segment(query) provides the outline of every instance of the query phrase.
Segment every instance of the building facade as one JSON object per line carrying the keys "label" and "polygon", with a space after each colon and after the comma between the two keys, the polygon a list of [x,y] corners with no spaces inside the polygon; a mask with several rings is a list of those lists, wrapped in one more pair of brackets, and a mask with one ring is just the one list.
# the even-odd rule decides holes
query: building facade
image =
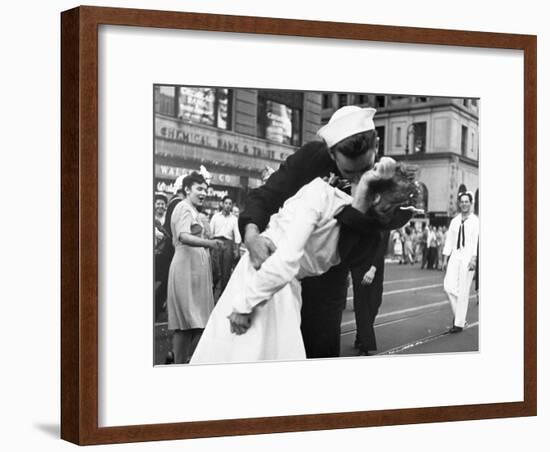
{"label": "building facade", "polygon": [[196,87],[169,85],[154,85],[154,119],[155,191],[173,194],[173,184],[177,176],[199,170],[202,165],[212,176],[205,207],[215,210],[224,196],[230,195],[237,204],[242,207],[249,190],[261,185],[266,176],[278,168],[283,161],[304,143],[313,139],[321,123],[321,94],[317,93],[210,87]]}
{"label": "building facade", "polygon": [[171,194],[176,177],[204,168],[212,175],[206,208],[216,209],[223,196],[229,195],[242,208],[249,190],[262,184],[264,179],[305,142],[320,139],[315,135],[320,126],[327,123],[334,111],[345,105],[371,106],[377,109],[375,123],[379,138],[379,153],[417,166],[422,192],[422,206],[427,213],[419,218],[437,225],[447,223],[457,210],[457,194],[466,189],[477,195],[478,188],[479,132],[479,104],[478,99],[338,93],[329,93],[168,85],[154,85],[154,121],[155,191]]}
{"label": "building facade", "polygon": [[479,101],[475,99],[411,96],[396,96],[361,94],[325,94],[322,98],[322,123],[327,123],[334,111],[344,105],[370,106],[376,108],[375,124],[379,138],[379,153],[418,166],[417,177],[421,185],[423,208],[427,213],[422,217],[436,225],[446,224],[457,212],[457,196],[460,191],[470,190],[477,197],[479,182],[478,162],[479,158]]}

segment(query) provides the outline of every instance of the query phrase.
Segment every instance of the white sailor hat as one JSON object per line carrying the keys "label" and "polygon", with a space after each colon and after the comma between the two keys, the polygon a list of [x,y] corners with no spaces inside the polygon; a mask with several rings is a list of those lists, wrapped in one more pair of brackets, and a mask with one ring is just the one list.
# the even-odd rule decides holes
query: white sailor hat
{"label": "white sailor hat", "polygon": [[317,133],[327,144],[329,148],[346,138],[359,133],[375,129],[373,118],[377,110],[373,108],[363,108],[356,106],[344,106],[337,110],[332,116],[327,124],[319,129]]}

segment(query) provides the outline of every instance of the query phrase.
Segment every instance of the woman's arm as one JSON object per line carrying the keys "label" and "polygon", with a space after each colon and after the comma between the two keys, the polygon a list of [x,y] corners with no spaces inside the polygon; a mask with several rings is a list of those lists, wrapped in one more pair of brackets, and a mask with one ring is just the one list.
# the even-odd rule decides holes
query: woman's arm
{"label": "woman's arm", "polygon": [[[190,208],[185,205],[183,201],[178,204],[174,210],[172,221],[174,233],[180,243],[193,247],[214,248],[220,246],[217,240],[204,239],[191,234],[191,227],[194,222],[200,224],[199,221],[194,219]],[[200,227],[204,227],[202,223]]]}
{"label": "woman's arm", "polygon": [[198,247],[209,248],[213,249],[220,246],[221,240],[212,239],[214,240],[200,238],[189,233],[184,232],[180,232],[178,236],[178,240],[183,244],[193,247]]}

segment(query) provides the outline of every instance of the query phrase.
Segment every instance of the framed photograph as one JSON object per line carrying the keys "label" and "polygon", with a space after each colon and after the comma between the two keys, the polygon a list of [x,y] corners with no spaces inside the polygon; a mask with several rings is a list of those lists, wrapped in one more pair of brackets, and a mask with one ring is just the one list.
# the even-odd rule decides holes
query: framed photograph
{"label": "framed photograph", "polygon": [[79,7],[62,13],[61,71],[62,93],[61,438],[83,445],[527,416],[537,415],[536,346],[536,36],[97,7]]}

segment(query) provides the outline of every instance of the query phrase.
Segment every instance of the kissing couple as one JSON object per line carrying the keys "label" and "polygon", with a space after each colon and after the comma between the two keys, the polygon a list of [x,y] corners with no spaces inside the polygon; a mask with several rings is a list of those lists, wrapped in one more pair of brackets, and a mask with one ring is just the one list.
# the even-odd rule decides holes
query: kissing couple
{"label": "kissing couple", "polygon": [[301,360],[307,358],[339,356],[340,326],[347,293],[347,274],[352,265],[372,259],[379,244],[382,231],[400,228],[410,220],[418,194],[414,168],[384,157],[376,161],[378,142],[373,120],[375,109],[347,106],[336,111],[327,125],[317,131],[322,140],[308,143],[287,159],[263,186],[250,193],[245,210],[239,220],[247,251],[240,260],[212,313],[190,362],[194,364],[209,363],[252,362],[267,360]]}

